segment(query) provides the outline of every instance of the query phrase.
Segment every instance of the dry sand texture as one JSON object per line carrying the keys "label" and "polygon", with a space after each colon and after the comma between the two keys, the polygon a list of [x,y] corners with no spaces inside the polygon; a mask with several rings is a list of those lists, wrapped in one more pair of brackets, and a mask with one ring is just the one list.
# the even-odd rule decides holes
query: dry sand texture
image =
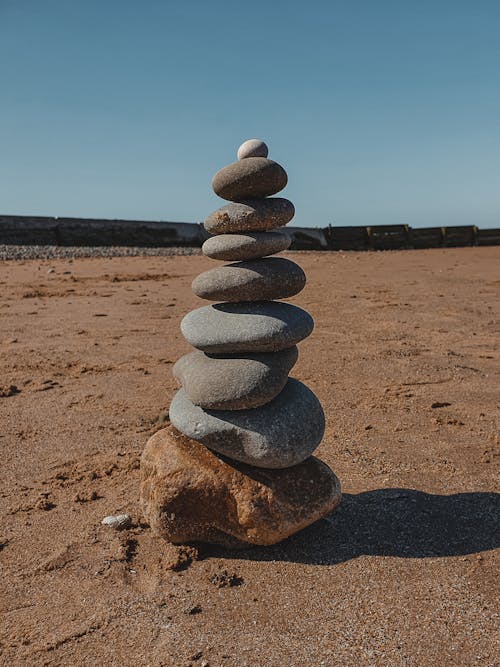
{"label": "dry sand texture", "polygon": [[[499,500],[495,461],[499,443],[499,326],[500,248],[470,248],[386,253],[290,253],[304,268],[310,282],[294,302],[312,312],[317,327],[302,349],[293,375],[308,384],[323,403],[329,425],[318,454],[341,478],[345,495],[339,511],[279,546],[232,553],[171,547],[154,539],[137,514],[140,453],[149,436],[166,422],[163,412],[174,389],[171,364],[189,349],[179,330],[180,317],[202,303],[190,291],[191,278],[214,264],[204,257],[169,257],[11,261],[0,265],[1,386],[0,409],[1,479],[1,662],[6,665],[292,666],[487,666],[497,664],[495,597],[498,589],[494,547],[499,546],[498,518]],[[105,514],[130,512],[134,526],[120,533],[99,524]]]}

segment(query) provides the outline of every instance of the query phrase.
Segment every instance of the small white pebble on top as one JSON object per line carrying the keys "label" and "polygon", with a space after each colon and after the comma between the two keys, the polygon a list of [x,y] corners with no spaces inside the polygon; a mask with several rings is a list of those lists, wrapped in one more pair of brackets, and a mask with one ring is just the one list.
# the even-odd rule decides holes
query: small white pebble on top
{"label": "small white pebble on top", "polygon": [[268,147],[265,142],[259,139],[249,139],[241,144],[237,152],[237,156],[238,160],[240,160],[251,157],[262,157],[266,158],[268,155]]}

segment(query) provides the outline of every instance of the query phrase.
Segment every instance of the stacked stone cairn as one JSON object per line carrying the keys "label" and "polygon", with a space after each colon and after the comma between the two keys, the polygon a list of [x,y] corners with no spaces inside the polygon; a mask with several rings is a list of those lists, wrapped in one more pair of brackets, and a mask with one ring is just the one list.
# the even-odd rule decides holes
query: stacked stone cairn
{"label": "stacked stone cairn", "polygon": [[276,543],[331,512],[340,503],[340,485],[334,473],[322,462],[311,456],[323,438],[325,423],[323,410],[316,396],[304,384],[288,376],[298,358],[297,344],[313,332],[313,319],[301,308],[279,300],[294,296],[304,288],[306,280],[303,270],[294,261],[272,256],[290,246],[290,237],[283,227],[294,217],[294,205],[286,199],[272,196],[287,186],[287,174],[279,164],[267,158],[268,148],[263,141],[254,139],[243,142],[237,153],[238,161],[218,171],[213,180],[214,193],[231,202],[214,212],[205,221],[205,229],[213,235],[203,245],[203,253],[210,258],[232,262],[200,274],[192,283],[194,294],[213,303],[189,312],[180,323],[183,335],[196,350],[179,359],[172,370],[181,387],[172,400],[169,413],[171,425],[155,434],[147,444],[142,459],[141,500],[144,514],[155,532],[174,543],[209,542],[231,547]]}

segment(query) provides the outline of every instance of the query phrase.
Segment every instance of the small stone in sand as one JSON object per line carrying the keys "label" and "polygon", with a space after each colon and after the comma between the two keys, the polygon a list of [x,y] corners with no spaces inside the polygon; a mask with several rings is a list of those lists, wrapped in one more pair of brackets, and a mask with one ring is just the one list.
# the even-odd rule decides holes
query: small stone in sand
{"label": "small stone in sand", "polygon": [[118,515],[111,515],[107,516],[103,519],[101,523],[108,526],[118,530],[128,527],[131,523],[131,518],[129,514],[120,514]]}

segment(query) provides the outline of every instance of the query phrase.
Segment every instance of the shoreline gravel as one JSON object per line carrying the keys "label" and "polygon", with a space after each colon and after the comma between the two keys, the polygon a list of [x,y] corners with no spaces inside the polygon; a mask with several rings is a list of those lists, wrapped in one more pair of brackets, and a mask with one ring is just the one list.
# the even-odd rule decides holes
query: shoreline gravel
{"label": "shoreline gravel", "polygon": [[64,246],[42,245],[10,245],[0,244],[0,260],[54,259],[81,258],[139,257],[144,256],[176,256],[181,255],[185,256],[201,254],[201,248],[197,247],[139,247],[117,246]]}

